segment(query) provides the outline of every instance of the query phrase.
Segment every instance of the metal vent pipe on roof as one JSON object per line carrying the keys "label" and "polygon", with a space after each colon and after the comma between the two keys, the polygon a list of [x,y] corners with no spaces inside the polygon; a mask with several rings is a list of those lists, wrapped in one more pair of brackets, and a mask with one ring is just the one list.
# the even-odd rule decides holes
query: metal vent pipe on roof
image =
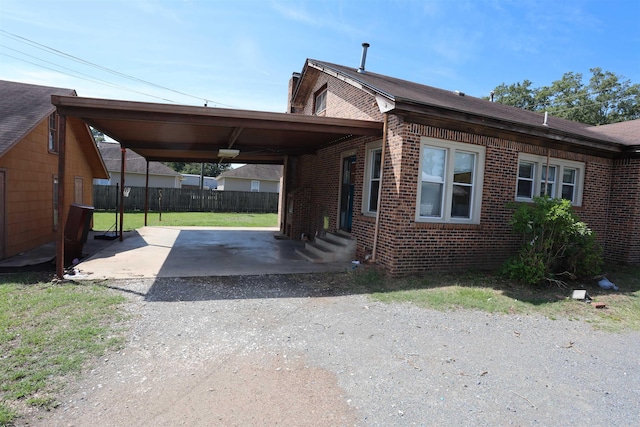
{"label": "metal vent pipe on roof", "polygon": [[364,73],[365,71],[365,66],[367,50],[370,45],[371,44],[364,42],[366,43],[362,43],[362,53],[360,66],[357,70],[358,73]]}

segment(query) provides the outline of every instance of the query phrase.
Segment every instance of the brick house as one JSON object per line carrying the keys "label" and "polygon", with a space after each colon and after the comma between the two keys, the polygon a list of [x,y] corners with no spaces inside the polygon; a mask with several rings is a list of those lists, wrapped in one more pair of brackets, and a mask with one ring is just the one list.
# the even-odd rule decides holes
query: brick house
{"label": "brick house", "polygon": [[[52,95],[76,96],[75,90],[47,87],[0,80],[0,258],[9,257],[56,239],[57,217],[58,149],[56,135],[60,125],[51,100]],[[108,178],[108,173],[97,149],[90,131],[86,124],[79,119],[68,117],[66,123],[66,154],[65,193],[73,196],[67,197],[62,222],[66,217],[69,205],[73,203],[92,205],[93,178]]]}
{"label": "brick house", "polygon": [[267,192],[280,193],[280,184],[282,176],[282,165],[271,165],[249,164],[232,169],[227,170],[216,177],[219,191]]}
{"label": "brick house", "polygon": [[609,260],[640,264],[640,120],[612,125],[595,127],[519,109],[469,96],[457,91],[448,91],[365,71],[364,64],[359,69],[308,59],[301,73],[294,73],[289,86],[289,113],[378,121],[384,123],[383,137],[356,137],[321,148],[314,153],[289,159],[285,165],[286,215],[285,232],[290,236],[321,236],[326,232],[343,231],[356,240],[356,256],[360,259],[373,258],[379,266],[396,275],[437,270],[497,267],[518,248],[518,241],[510,230],[511,202],[527,202],[542,192],[571,200],[577,214],[596,232]]}
{"label": "brick house", "polygon": [[[121,181],[121,145],[115,142],[99,142],[97,144],[99,151],[108,171],[110,178],[105,180],[95,180],[95,185],[108,185],[112,186],[119,185]],[[149,182],[148,184],[149,188],[182,188],[182,175],[161,162],[148,162]],[[130,187],[145,187],[147,174],[147,160],[132,150],[126,149],[125,160],[125,186]]]}

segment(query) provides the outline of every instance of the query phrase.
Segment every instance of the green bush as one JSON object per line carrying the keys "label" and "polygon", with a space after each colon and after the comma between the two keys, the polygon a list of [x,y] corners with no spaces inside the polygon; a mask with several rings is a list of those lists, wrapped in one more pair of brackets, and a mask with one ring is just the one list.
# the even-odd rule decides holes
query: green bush
{"label": "green bush", "polygon": [[538,284],[547,281],[558,282],[565,278],[578,278],[591,277],[599,273],[602,265],[602,252],[595,235],[574,213],[568,200],[545,197],[536,197],[532,204],[519,204],[514,212],[511,222],[514,232],[522,235],[522,245],[519,253],[504,264],[502,271],[507,277],[528,284]]}

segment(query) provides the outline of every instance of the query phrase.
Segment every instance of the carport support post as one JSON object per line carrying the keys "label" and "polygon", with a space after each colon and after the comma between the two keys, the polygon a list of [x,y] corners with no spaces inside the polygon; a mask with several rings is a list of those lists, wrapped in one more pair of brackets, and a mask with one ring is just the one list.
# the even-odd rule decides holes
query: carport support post
{"label": "carport support post", "polygon": [[289,172],[289,156],[285,154],[283,165],[283,174],[282,174],[280,190],[278,212],[278,217],[280,228],[280,232],[285,235],[287,234],[286,231],[287,211],[286,207],[288,202],[287,197],[288,188],[287,183],[287,176]]}
{"label": "carport support post", "polygon": [[58,201],[57,206],[57,221],[56,225],[57,229],[56,260],[56,274],[59,279],[62,279],[64,275],[64,221],[65,191],[65,182],[66,156],[65,152],[66,130],[66,115],[58,113],[57,118],[58,122],[57,127],[58,165],[58,178],[57,197]]}
{"label": "carport support post", "polygon": [[125,166],[126,148],[121,148],[121,166],[120,189],[120,200],[121,202],[119,207],[120,211],[120,216],[119,220],[120,226],[120,232],[119,241],[122,242],[123,240],[123,225],[124,203],[124,195],[125,173],[126,173]]}
{"label": "carport support post", "polygon": [[147,226],[148,205],[149,195],[149,162],[150,161],[146,160],[146,172],[145,193],[144,214],[144,225]]}

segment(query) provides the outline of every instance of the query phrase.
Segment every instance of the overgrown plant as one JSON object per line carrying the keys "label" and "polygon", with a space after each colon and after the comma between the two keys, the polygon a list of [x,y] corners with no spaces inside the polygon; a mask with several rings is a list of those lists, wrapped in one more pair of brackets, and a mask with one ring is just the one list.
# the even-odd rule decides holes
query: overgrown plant
{"label": "overgrown plant", "polygon": [[522,236],[522,245],[518,255],[507,261],[503,267],[503,272],[508,278],[517,280],[526,284],[537,284],[547,281],[562,285],[567,277],[571,279],[591,277],[599,273],[602,265],[602,251],[593,232],[575,215],[568,200],[545,197],[535,197],[532,204],[518,204],[511,221],[514,232]]}

